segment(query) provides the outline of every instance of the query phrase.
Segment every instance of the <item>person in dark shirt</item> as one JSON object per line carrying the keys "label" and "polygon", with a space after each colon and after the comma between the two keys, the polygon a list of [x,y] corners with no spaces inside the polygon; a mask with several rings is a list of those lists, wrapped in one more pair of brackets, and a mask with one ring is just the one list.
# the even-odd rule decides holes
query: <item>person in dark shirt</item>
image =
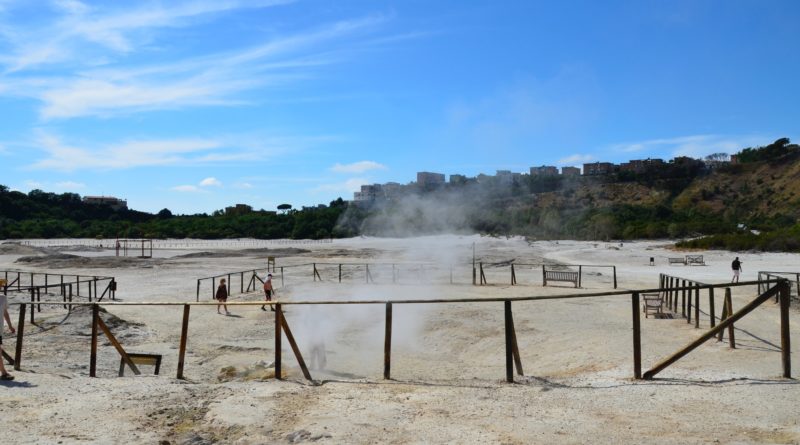
{"label": "person in dark shirt", "polygon": [[227,309],[226,300],[227,302],[228,293],[226,285],[226,281],[223,277],[220,281],[215,297],[219,303],[217,307],[218,315],[220,312],[220,306],[224,307],[226,315],[229,315],[229,311]]}
{"label": "person in dark shirt", "polygon": [[734,283],[738,283],[739,281],[739,277],[742,270],[741,263],[739,259],[739,257],[736,257],[734,261],[732,263],[733,277],[731,282]]}

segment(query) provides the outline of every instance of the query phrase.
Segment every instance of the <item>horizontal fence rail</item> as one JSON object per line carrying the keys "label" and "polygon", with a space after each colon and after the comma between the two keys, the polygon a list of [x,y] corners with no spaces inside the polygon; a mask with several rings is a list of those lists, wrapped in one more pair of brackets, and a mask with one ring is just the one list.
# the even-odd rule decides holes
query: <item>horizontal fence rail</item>
{"label": "horizontal fence rail", "polygon": [[[611,270],[613,288],[617,288],[616,265],[571,265],[548,263],[519,263],[509,262],[491,263],[477,262],[472,270],[472,279],[468,280],[471,263],[449,264],[440,264],[428,262],[346,262],[327,263],[313,262],[307,263],[276,266],[273,262],[265,268],[228,272],[217,275],[196,279],[196,302],[200,301],[201,292],[209,292],[210,299],[214,299],[219,280],[225,277],[229,296],[257,291],[256,282],[262,282],[267,273],[274,273],[280,281],[280,287],[285,286],[286,281],[298,279],[298,270],[300,276],[310,277],[311,281],[344,282],[360,281],[369,284],[460,284],[489,285],[486,273],[490,270],[507,274],[509,278],[508,284],[519,285],[518,277],[534,277],[524,284],[532,285],[541,281],[542,287],[554,282],[571,282],[576,287],[583,287],[584,277],[589,269]],[[493,284],[506,284],[499,282]]]}
{"label": "horizontal fence rail", "polygon": [[[794,290],[793,297],[800,300],[800,273],[796,272],[761,271],[758,271],[758,277],[759,281],[763,280],[778,279],[789,279],[790,283],[795,284],[789,288]],[[759,284],[758,293],[766,292],[766,288]]]}
{"label": "horizontal fence rail", "polygon": [[[780,296],[780,328],[783,375],[789,379],[791,375],[788,298],[788,280],[783,279],[769,281],[773,286],[739,311],[734,313],[696,341],[664,360],[642,376],[641,349],[640,295],[645,293],[738,287],[764,284],[758,281],[729,284],[693,284],[670,287],[660,286],[652,289],[614,291],[564,295],[479,298],[327,301],[243,302],[226,303],[233,306],[256,306],[269,305],[275,307],[275,377],[282,378],[281,363],[282,336],[285,335],[306,379],[312,378],[282,310],[283,306],[310,305],[384,305],[386,309],[384,352],[384,378],[391,379],[392,306],[399,304],[434,304],[465,303],[488,304],[502,302],[504,307],[506,376],[506,381],[513,382],[515,368],[518,375],[523,375],[512,310],[512,303],[516,302],[558,300],[615,296],[626,296],[631,298],[633,337],[633,359],[634,377],[649,379],[679,359],[704,342],[746,315],[756,307],[776,294]],[[215,302],[188,303],[174,302],[140,302],[86,303],[78,302],[73,306],[90,306],[92,310],[92,334],[90,352],[90,375],[94,377],[96,370],[98,329],[102,331],[119,353],[123,364],[129,366],[134,373],[139,374],[133,361],[99,316],[99,307],[128,306],[181,306],[183,310],[181,336],[178,357],[177,378],[184,378],[185,356],[191,306],[217,306]],[[19,322],[16,339],[16,353],[13,359],[14,369],[20,370],[26,309],[29,305],[33,310],[34,303],[11,303],[19,307]],[[43,302],[40,304],[58,304],[53,302]]]}
{"label": "horizontal fence rail", "polygon": [[56,289],[57,295],[66,296],[67,285],[71,290],[70,296],[81,297],[81,289],[90,302],[94,300],[101,301],[107,296],[110,300],[115,300],[117,285],[115,277],[105,276],[60,274],[11,270],[2,270],[0,274],[6,283],[1,290],[6,296],[10,292],[24,293],[35,292],[40,295],[43,290],[46,295],[52,289]]}
{"label": "horizontal fence rail", "polygon": [[[334,239],[324,239],[316,240],[306,239],[300,240],[282,239],[266,240],[244,239],[214,240],[178,239],[152,239],[152,246],[153,250],[166,249],[187,249],[210,248],[255,248],[277,246],[332,244]],[[115,249],[115,239],[26,239],[28,240],[11,241],[11,243],[18,243],[25,246],[54,248],[83,246],[95,248]]]}

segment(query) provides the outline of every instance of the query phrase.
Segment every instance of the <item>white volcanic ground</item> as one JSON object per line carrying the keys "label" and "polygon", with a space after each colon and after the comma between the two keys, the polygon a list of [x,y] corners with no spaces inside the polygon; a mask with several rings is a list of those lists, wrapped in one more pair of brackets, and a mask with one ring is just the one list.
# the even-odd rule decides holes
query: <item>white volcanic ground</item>
{"label": "white volcanic ground", "polygon": [[[152,367],[142,366],[142,376],[117,377],[119,354],[103,336],[100,340],[97,378],[89,378],[90,310],[78,309],[69,314],[60,306],[43,306],[35,326],[26,323],[21,371],[13,371],[16,381],[0,383],[0,429],[3,443],[242,443],[770,443],[800,443],[797,409],[800,389],[795,380],[782,378],[778,305],[769,301],[736,325],[737,349],[713,339],[649,381],[633,380],[631,302],[628,296],[513,303],[514,321],[525,375],[511,384],[505,382],[503,303],[393,304],[392,380],[383,380],[384,305],[286,306],[286,317],[308,363],[312,346],[324,345],[328,359],[324,370],[311,369],[314,382],[305,381],[284,336],[282,381],[273,380],[274,314],[257,306],[230,306],[232,316],[218,315],[214,306],[192,306],[184,380],[176,379],[182,306],[106,306],[102,316],[128,352],[163,354],[160,376],[152,375]],[[60,251],[0,243],[0,269],[117,277],[117,302],[194,302],[197,278],[256,268],[263,277],[266,256],[274,255],[285,276],[275,275],[279,301],[494,298],[612,291],[610,269],[585,269],[582,290],[564,286],[542,287],[539,267],[520,265],[548,263],[616,265],[620,289],[656,288],[660,272],[712,283],[729,282],[732,257],[743,259],[743,281],[756,279],[758,270],[800,271],[800,255],[789,254],[703,252],[707,266],[669,266],[666,258],[686,254],[670,250],[668,242],[597,243],[569,241],[529,243],[520,238],[502,239],[473,236],[445,236],[410,239],[347,239],[325,244],[275,244],[245,249],[242,244],[186,242],[168,250],[156,249],[153,259],[115,258],[112,250],[74,247]],[[700,301],[704,313],[700,331],[682,319],[641,318],[644,370],[697,337],[709,325],[706,293]],[[797,309],[791,313],[793,375],[800,374]],[[471,286],[473,247],[477,260],[484,263],[488,286]],[[755,287],[734,287],[734,308],[740,308],[756,295]],[[368,263],[376,284],[366,284],[364,266],[344,265],[342,283],[338,282],[338,263]],[[260,301],[261,292],[232,296],[231,302]],[[4,332],[3,347],[13,355],[16,337]],[[204,283],[199,301],[211,302],[211,283]],[[510,261],[516,263],[517,286],[510,286]],[[316,263],[323,281],[312,281],[312,263]],[[10,302],[24,302],[28,296],[11,293]],[[721,312],[723,291],[717,291],[716,311]],[[12,306],[11,320],[17,325],[18,306]],[[392,262],[400,281],[392,286]]]}

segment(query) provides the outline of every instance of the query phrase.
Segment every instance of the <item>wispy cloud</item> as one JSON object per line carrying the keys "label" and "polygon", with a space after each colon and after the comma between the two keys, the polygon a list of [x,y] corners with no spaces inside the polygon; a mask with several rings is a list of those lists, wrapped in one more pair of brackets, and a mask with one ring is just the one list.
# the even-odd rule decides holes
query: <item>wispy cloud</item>
{"label": "wispy cloud", "polygon": [[88,148],[72,146],[63,142],[57,137],[51,134],[40,133],[37,142],[47,154],[45,158],[34,163],[31,167],[37,169],[68,171],[83,169],[122,169],[146,166],[158,166],[204,162],[210,154],[210,150],[221,149],[225,146],[219,141],[211,139],[186,139],[129,141],[98,148]]}
{"label": "wispy cloud", "polygon": [[557,163],[559,165],[563,165],[570,166],[576,164],[580,164],[590,162],[595,159],[593,155],[587,154],[574,154],[567,157],[558,160]]}
{"label": "wispy cloud", "polygon": [[215,186],[216,187],[220,187],[222,186],[222,182],[217,179],[213,177],[209,177],[202,180],[199,185],[205,187]]}
{"label": "wispy cloud", "polygon": [[71,181],[63,181],[55,183],[56,188],[60,190],[74,190],[83,189],[87,186],[83,183]]}
{"label": "wispy cloud", "polygon": [[[275,88],[310,77],[318,67],[337,63],[351,47],[346,39],[373,31],[387,19],[382,16],[371,16],[332,23],[308,30],[272,37],[263,44],[201,56],[173,58],[161,63],[146,65],[131,65],[124,62],[135,58],[127,56],[146,48],[156,29],[190,26],[202,18],[235,9],[272,6],[288,2],[282,1],[249,2],[228,0],[216,2],[208,1],[169,3],[170,7],[152,7],[118,13],[105,13],[77,1],[58,2],[63,16],[46,30],[14,28],[6,33],[12,49],[0,57],[0,67],[6,67],[0,82],[8,85],[4,93],[30,97],[42,103],[39,113],[43,119],[62,119],[86,116],[103,116],[199,106],[233,106],[253,100],[251,96],[241,97],[240,93],[259,88]],[[51,64],[59,69],[44,69]]]}
{"label": "wispy cloud", "polygon": [[368,179],[362,178],[351,178],[342,182],[323,184],[312,189],[311,191],[315,193],[327,192],[348,193],[352,193],[360,190],[361,185],[372,183]]}
{"label": "wispy cloud", "polygon": [[179,185],[171,188],[171,190],[179,192],[187,192],[189,193],[204,192],[202,189],[196,186],[192,185]]}
{"label": "wispy cloud", "polygon": [[255,187],[251,184],[247,182],[238,182],[233,184],[233,188],[241,189],[245,190],[254,188]]}
{"label": "wispy cloud", "polygon": [[700,158],[713,153],[735,153],[746,147],[768,143],[775,139],[761,136],[738,136],[709,134],[707,135],[697,135],[683,136],[671,138],[655,139],[617,144],[610,147],[614,151],[625,153],[641,153],[645,155],[651,152],[668,152],[675,156],[686,156]]}
{"label": "wispy cloud", "polygon": [[118,53],[130,53],[153,37],[147,32],[163,28],[174,28],[190,26],[200,21],[210,19],[217,14],[245,8],[261,8],[288,3],[292,0],[257,1],[229,0],[212,2],[208,1],[174,1],[163,5],[147,4],[127,10],[110,10],[108,5],[94,6],[75,0],[60,0],[51,2],[54,17],[39,27],[16,27],[6,24],[6,33],[15,45],[14,50],[0,59],[10,73],[45,65],[72,61],[86,51],[86,43]]}
{"label": "wispy cloud", "polygon": [[366,171],[375,170],[384,170],[388,168],[384,165],[373,161],[362,161],[349,164],[341,164],[337,163],[330,169],[333,171],[339,173],[362,173]]}
{"label": "wispy cloud", "polygon": [[[63,141],[59,136],[43,131],[39,131],[32,146],[44,152],[44,157],[32,163],[28,168],[61,171],[90,170],[112,170],[159,166],[174,166],[266,160],[285,152],[300,153],[308,146],[329,140],[325,137],[286,137],[224,136],[213,138],[187,138],[135,140],[95,144],[75,144]],[[203,186],[215,185],[216,178],[206,178]]]}

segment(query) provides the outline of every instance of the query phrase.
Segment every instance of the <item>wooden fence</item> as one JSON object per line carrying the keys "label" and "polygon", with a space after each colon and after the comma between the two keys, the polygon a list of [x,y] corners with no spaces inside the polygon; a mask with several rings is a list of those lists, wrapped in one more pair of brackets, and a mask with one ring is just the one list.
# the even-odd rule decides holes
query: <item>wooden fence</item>
{"label": "wooden fence", "polygon": [[[765,280],[785,279],[789,279],[790,283],[793,283],[795,292],[793,295],[796,298],[800,298],[800,273],[796,272],[786,272],[764,271],[758,271],[758,277],[759,281]],[[766,286],[759,285],[758,293],[762,293],[766,290]]]}
{"label": "wooden fence", "polygon": [[[84,294],[90,302],[94,300],[101,301],[107,296],[114,301],[117,285],[115,277],[102,276],[58,274],[24,271],[4,270],[0,272],[7,283],[2,290],[6,295],[10,292],[28,293],[34,290],[40,295],[42,289],[47,293],[49,289],[57,288],[59,296],[65,296],[68,285],[74,296],[81,297],[81,289],[85,288]],[[103,291],[98,294],[99,289]]]}
{"label": "wooden fence", "polygon": [[[287,272],[305,268],[310,273],[312,281],[343,282],[349,273],[351,282],[357,276],[366,284],[414,284],[425,283],[448,284],[469,284],[470,280],[463,278],[468,272],[470,264],[446,265],[431,263],[394,263],[382,262],[360,263],[349,262],[333,263],[318,263],[314,262],[276,267],[273,262],[271,268],[229,272],[209,277],[198,278],[196,284],[196,302],[200,301],[201,288],[208,289],[211,300],[215,296],[217,284],[220,278],[226,278],[229,296],[251,292],[258,290],[256,281],[262,282],[267,273],[273,272],[279,280],[282,288],[288,279]],[[509,278],[509,285],[520,285],[518,278],[521,273],[529,277],[528,283],[532,284],[540,279],[543,286],[548,284],[547,274],[552,271],[570,271],[577,274],[577,287],[581,287],[588,269],[610,269],[614,289],[617,288],[616,265],[592,265],[532,264],[508,262],[494,263],[477,262],[472,271],[471,284],[476,285],[490,285],[486,275],[487,269],[502,270]]]}
{"label": "wooden fence", "polygon": [[[513,320],[512,303],[615,296],[629,297],[631,302],[633,354],[633,376],[637,379],[650,379],[709,339],[720,333],[771,297],[778,295],[780,302],[780,328],[783,377],[791,378],[789,323],[789,285],[786,279],[768,282],[774,285],[738,311],[731,314],[696,340],[661,361],[642,375],[641,347],[640,294],[655,292],[678,292],[687,290],[725,288],[762,284],[757,281],[732,284],[672,286],[653,289],[602,292],[598,293],[546,296],[476,299],[464,298],[460,299],[335,301],[261,302],[240,302],[227,304],[238,306],[251,306],[274,305],[276,310],[275,321],[275,376],[282,379],[282,334],[286,336],[305,378],[311,380],[312,378],[282,310],[285,305],[385,305],[384,378],[391,379],[392,307],[399,304],[446,304],[459,303],[492,304],[503,303],[504,310],[506,381],[514,382],[514,370],[519,375],[524,375]],[[133,361],[99,316],[99,306],[109,307],[117,305],[132,306],[182,306],[183,312],[180,342],[178,352],[177,378],[184,378],[185,355],[189,329],[189,316],[191,305],[209,306],[217,303],[73,303],[77,305],[90,305],[92,309],[92,330],[90,350],[90,376],[96,376],[98,329],[102,330],[119,353],[122,360],[135,374],[139,373]],[[32,311],[34,303],[12,303],[19,307],[19,321],[16,339],[15,357],[6,357],[16,370],[20,370],[22,358],[26,308],[30,306]],[[41,304],[57,304],[48,302]]]}

